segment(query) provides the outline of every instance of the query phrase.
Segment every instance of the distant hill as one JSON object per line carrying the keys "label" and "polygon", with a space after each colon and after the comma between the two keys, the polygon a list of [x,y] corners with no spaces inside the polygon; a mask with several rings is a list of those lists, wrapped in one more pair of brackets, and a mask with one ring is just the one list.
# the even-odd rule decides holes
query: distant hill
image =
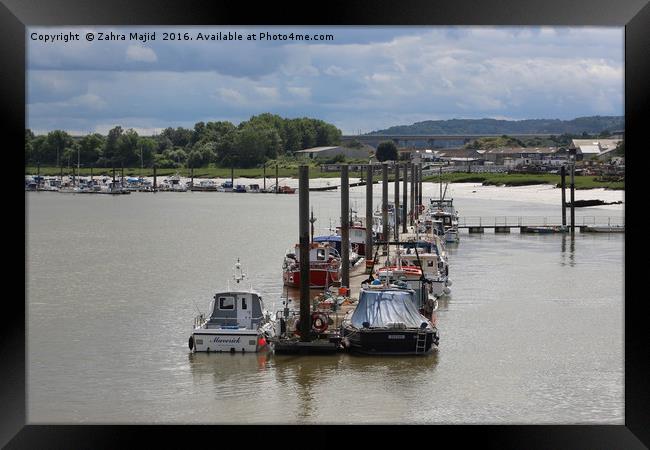
{"label": "distant hill", "polygon": [[585,132],[589,134],[596,134],[605,131],[615,131],[624,130],[624,116],[590,116],[576,118],[571,120],[547,119],[507,120],[487,119],[467,119],[433,120],[418,122],[411,125],[394,126],[387,129],[366,133],[383,135],[392,134],[417,135],[434,134],[493,134],[497,135],[528,134],[581,134]]}

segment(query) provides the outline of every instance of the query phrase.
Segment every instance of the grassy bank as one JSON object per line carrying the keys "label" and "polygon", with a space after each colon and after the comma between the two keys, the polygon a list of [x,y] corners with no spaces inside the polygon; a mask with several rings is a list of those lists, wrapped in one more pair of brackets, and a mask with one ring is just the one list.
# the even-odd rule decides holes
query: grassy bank
{"label": "grassy bank", "polygon": [[[551,184],[559,187],[561,182],[560,175],[554,174],[515,174],[493,173],[449,173],[441,175],[444,182],[459,183],[467,182],[480,183],[484,185],[507,186],[522,186],[544,184]],[[624,182],[613,182],[597,181],[597,176],[575,176],[575,185],[576,189],[585,189],[602,188],[616,190],[624,190]],[[439,176],[433,176],[425,177],[425,181],[439,181]],[[567,188],[570,181],[568,175],[566,178]]]}

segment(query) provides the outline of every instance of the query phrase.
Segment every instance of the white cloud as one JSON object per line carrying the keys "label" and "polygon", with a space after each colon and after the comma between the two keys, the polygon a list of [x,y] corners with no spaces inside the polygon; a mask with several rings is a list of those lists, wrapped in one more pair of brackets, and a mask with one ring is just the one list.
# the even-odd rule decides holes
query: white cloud
{"label": "white cloud", "polygon": [[287,87],[287,91],[294,96],[299,98],[303,100],[306,100],[310,98],[311,94],[311,89],[307,87]]}
{"label": "white cloud", "polygon": [[[266,111],[290,117],[312,116],[335,123],[345,130],[369,130],[416,121],[462,117],[571,118],[583,115],[623,114],[623,29],[592,27],[461,27],[387,28],[379,38],[373,38],[374,28],[333,29],[338,39],[332,43],[267,44],[251,43],[227,46],[150,42],[147,46],[114,42],[100,55],[85,43],[76,47],[53,46],[46,48],[30,42],[28,79],[29,121],[36,128],[92,129],[93,124],[113,121],[144,129],[180,125],[214,117],[235,122]],[[339,39],[341,34],[359,38]]]}
{"label": "white cloud", "polygon": [[129,45],[126,50],[126,59],[130,61],[155,62],[158,60],[156,53],[151,48],[140,45]]}
{"label": "white cloud", "polygon": [[277,100],[279,97],[278,87],[260,86],[254,86],[254,90],[262,100]]}
{"label": "white cloud", "polygon": [[227,88],[218,88],[216,92],[217,96],[222,100],[228,103],[237,104],[243,104],[247,103],[246,97],[236,90]]}

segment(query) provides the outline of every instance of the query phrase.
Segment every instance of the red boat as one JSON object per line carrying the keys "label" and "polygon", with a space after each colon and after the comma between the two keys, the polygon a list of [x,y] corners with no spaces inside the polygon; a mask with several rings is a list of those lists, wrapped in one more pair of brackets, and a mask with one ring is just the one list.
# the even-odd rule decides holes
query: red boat
{"label": "red boat", "polygon": [[292,188],[288,186],[280,186],[278,189],[278,193],[288,194],[292,194],[295,193],[296,189],[297,188]]}
{"label": "red boat", "polygon": [[[310,277],[309,282],[310,288],[322,288],[340,282],[341,272],[341,262],[339,254],[334,248],[324,244],[312,243],[310,246],[309,258],[310,256]],[[283,281],[285,285],[293,287],[300,287],[300,279],[299,245],[296,244],[294,251],[287,252],[283,262]]]}

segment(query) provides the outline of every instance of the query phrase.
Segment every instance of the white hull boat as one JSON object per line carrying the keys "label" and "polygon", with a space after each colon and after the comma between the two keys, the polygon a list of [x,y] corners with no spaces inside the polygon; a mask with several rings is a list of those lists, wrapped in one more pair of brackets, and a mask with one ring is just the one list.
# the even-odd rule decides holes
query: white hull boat
{"label": "white hull boat", "polygon": [[[201,314],[195,318],[194,327],[188,343],[190,350],[197,352],[256,352],[268,349],[270,339],[274,333],[274,322],[269,312],[265,311],[261,296],[251,289],[229,290],[215,293],[210,305],[208,317]],[[245,276],[238,260],[234,269],[234,278],[238,285]]]}

